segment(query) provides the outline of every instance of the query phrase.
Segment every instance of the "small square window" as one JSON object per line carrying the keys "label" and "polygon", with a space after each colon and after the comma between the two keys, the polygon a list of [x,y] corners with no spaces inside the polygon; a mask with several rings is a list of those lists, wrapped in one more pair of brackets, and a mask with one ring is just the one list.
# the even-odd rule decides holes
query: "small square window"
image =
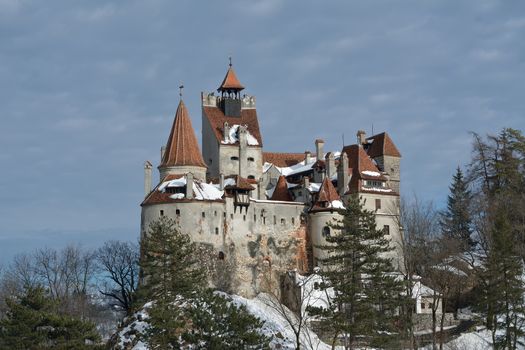
{"label": "small square window", "polygon": [[160,216],[164,216],[164,210],[160,210]]}
{"label": "small square window", "polygon": [[384,225],[383,228],[383,233],[384,235],[388,235],[390,234],[390,230],[389,225]]}
{"label": "small square window", "polygon": [[176,209],[176,216],[180,216],[180,209]]}
{"label": "small square window", "polygon": [[219,229],[217,226],[215,229],[215,234],[218,235],[219,233]]}
{"label": "small square window", "polygon": [[205,218],[205,212],[202,212],[201,214],[202,218]]}
{"label": "small square window", "polygon": [[283,226],[285,223],[285,218],[281,218],[281,219],[280,221]]}

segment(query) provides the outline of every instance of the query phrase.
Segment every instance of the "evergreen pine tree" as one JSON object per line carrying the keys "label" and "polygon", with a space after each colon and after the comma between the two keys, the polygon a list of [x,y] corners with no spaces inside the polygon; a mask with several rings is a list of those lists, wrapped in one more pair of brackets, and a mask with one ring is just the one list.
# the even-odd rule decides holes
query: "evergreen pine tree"
{"label": "evergreen pine tree", "polygon": [[19,299],[13,298],[5,299],[8,310],[5,318],[0,321],[0,349],[24,350],[37,349],[96,349],[100,338],[93,323],[84,321],[70,316],[64,315],[59,312],[57,303],[47,296],[41,287],[27,288],[25,292]]}
{"label": "evergreen pine tree", "polygon": [[375,213],[365,210],[357,197],[353,197],[349,201],[343,214],[342,220],[332,225],[336,233],[327,238],[328,245],[318,247],[327,252],[329,257],[321,260],[320,274],[324,282],[318,287],[323,290],[333,290],[333,296],[329,298],[329,308],[309,308],[310,312],[321,316],[323,327],[334,332],[334,338],[342,338],[346,349],[352,349],[359,343],[364,342],[374,346],[388,346],[389,342],[399,338],[395,325],[396,315],[402,302],[403,282],[395,271],[391,262],[386,256],[393,249],[382,231],[376,228]]}
{"label": "evergreen pine tree", "polygon": [[471,237],[472,231],[472,223],[470,215],[470,209],[471,195],[461,169],[458,166],[451,185],[449,188],[450,192],[447,199],[447,208],[441,215],[441,225],[444,235],[450,238],[456,239],[460,242],[464,249],[468,249],[474,245],[474,242]]}
{"label": "evergreen pine tree", "polygon": [[255,349],[260,350],[265,349],[269,349],[270,338],[260,333],[263,322],[248,312],[245,306],[233,304],[231,300],[227,297],[208,290],[200,295],[199,297],[192,300],[189,311],[189,315],[192,321],[192,329],[182,334],[182,339],[192,344],[195,344],[195,349],[215,349],[219,350],[236,349]]}
{"label": "evergreen pine tree", "polygon": [[495,349],[515,349],[519,338],[523,336],[523,329],[525,309],[523,297],[524,285],[522,278],[523,270],[523,263],[513,243],[511,226],[505,213],[499,212],[495,220],[491,242],[491,248],[488,253],[485,264],[486,268],[483,272],[483,277],[485,281],[485,287],[482,294],[482,308],[488,315],[488,327],[492,332],[493,342]]}
{"label": "evergreen pine tree", "polygon": [[148,231],[142,242],[142,254],[141,262],[142,284],[139,289],[139,301],[144,302],[152,300],[153,304],[149,312],[151,327],[148,336],[148,341],[151,346],[157,346],[163,349],[178,348],[178,342],[181,331],[185,326],[187,319],[184,314],[176,304],[177,300],[184,297],[190,297],[203,288],[207,281],[205,273],[200,264],[196,254],[197,250],[189,235],[181,233],[173,220],[162,216],[160,219],[151,223]]}

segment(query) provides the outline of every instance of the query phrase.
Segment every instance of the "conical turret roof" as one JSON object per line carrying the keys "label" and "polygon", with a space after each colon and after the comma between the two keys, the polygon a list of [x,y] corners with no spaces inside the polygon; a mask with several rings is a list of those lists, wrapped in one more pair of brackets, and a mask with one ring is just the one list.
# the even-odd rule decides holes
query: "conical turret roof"
{"label": "conical turret roof", "polygon": [[162,161],[160,167],[182,166],[195,166],[206,167],[202,157],[188,111],[183,101],[181,100],[178,105],[172,128],[168,140]]}
{"label": "conical turret roof", "polygon": [[218,89],[218,91],[229,90],[239,90],[239,91],[244,89],[244,87],[240,82],[237,77],[231,65],[230,66],[223,81]]}
{"label": "conical turret roof", "polygon": [[282,201],[293,201],[293,200],[288,190],[288,187],[287,182],[285,177],[281,175],[279,178],[271,198],[271,200]]}

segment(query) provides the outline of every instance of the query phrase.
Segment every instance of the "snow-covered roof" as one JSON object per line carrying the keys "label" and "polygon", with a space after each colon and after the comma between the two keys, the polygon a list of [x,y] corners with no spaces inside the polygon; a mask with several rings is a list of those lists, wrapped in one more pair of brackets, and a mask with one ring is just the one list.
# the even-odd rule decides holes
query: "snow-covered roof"
{"label": "snow-covered roof", "polygon": [[[199,200],[217,200],[222,199],[224,192],[218,189],[218,185],[210,184],[196,180],[194,180],[192,189],[194,194],[194,199]],[[166,191],[166,188],[181,187],[186,186],[187,180],[185,176],[164,182],[158,187],[157,191],[164,192]],[[177,193],[170,196],[171,199],[182,199],[186,196],[182,193]],[[226,179],[225,182],[229,180],[231,179]]]}
{"label": "snow-covered roof", "polygon": [[[227,140],[222,140],[221,143],[224,144],[234,144],[238,142],[239,142],[239,129],[240,125],[236,124],[235,124],[231,126],[229,130],[229,134]],[[256,146],[260,144],[258,142],[257,139],[247,130],[246,130],[247,138],[247,144]]]}

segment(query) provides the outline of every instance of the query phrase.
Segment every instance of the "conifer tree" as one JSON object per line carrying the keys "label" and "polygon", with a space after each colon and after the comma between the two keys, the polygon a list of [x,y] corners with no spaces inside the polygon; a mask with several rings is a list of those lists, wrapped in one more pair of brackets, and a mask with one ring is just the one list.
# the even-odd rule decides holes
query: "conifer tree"
{"label": "conifer tree", "polygon": [[260,333],[260,331],[264,323],[248,312],[245,306],[241,305],[236,305],[226,296],[208,290],[195,299],[192,300],[189,312],[192,322],[192,329],[186,332],[182,335],[182,339],[191,344],[196,344],[195,349],[215,349],[219,350],[236,349],[255,349],[260,350],[265,349],[269,349],[270,338]]}
{"label": "conifer tree", "polygon": [[39,287],[26,289],[23,295],[19,298],[10,298],[6,299],[8,310],[5,318],[0,321],[0,349],[24,350],[37,349],[97,349],[100,338],[93,323],[85,321],[60,313],[56,302],[46,295],[43,288]]}
{"label": "conifer tree", "polygon": [[176,303],[178,299],[191,296],[203,288],[206,282],[206,276],[196,255],[197,250],[189,235],[181,233],[173,220],[162,216],[160,219],[151,223],[148,231],[142,242],[142,249],[143,255],[141,261],[142,284],[139,289],[139,298],[141,302],[153,301],[153,305],[149,311],[151,327],[148,336],[148,342],[153,346],[157,346],[163,349],[177,348],[179,337],[187,319]]}
{"label": "conifer tree", "polygon": [[472,231],[472,223],[470,215],[470,209],[471,195],[461,169],[458,166],[451,185],[449,188],[450,192],[447,199],[447,208],[441,215],[441,226],[445,236],[458,240],[465,250],[473,246],[474,242],[471,237]]}
{"label": "conifer tree", "polygon": [[373,346],[388,346],[389,342],[399,337],[395,326],[396,314],[402,302],[403,283],[387,256],[393,249],[382,231],[376,228],[375,213],[365,209],[357,197],[352,197],[344,210],[342,220],[332,225],[336,233],[327,237],[328,244],[319,248],[327,252],[329,256],[321,260],[320,274],[324,282],[318,287],[326,291],[333,290],[329,299],[329,308],[310,307],[309,311],[321,317],[323,327],[334,332],[334,343],[337,338],[343,339],[345,349],[353,349],[358,343],[363,342]]}

